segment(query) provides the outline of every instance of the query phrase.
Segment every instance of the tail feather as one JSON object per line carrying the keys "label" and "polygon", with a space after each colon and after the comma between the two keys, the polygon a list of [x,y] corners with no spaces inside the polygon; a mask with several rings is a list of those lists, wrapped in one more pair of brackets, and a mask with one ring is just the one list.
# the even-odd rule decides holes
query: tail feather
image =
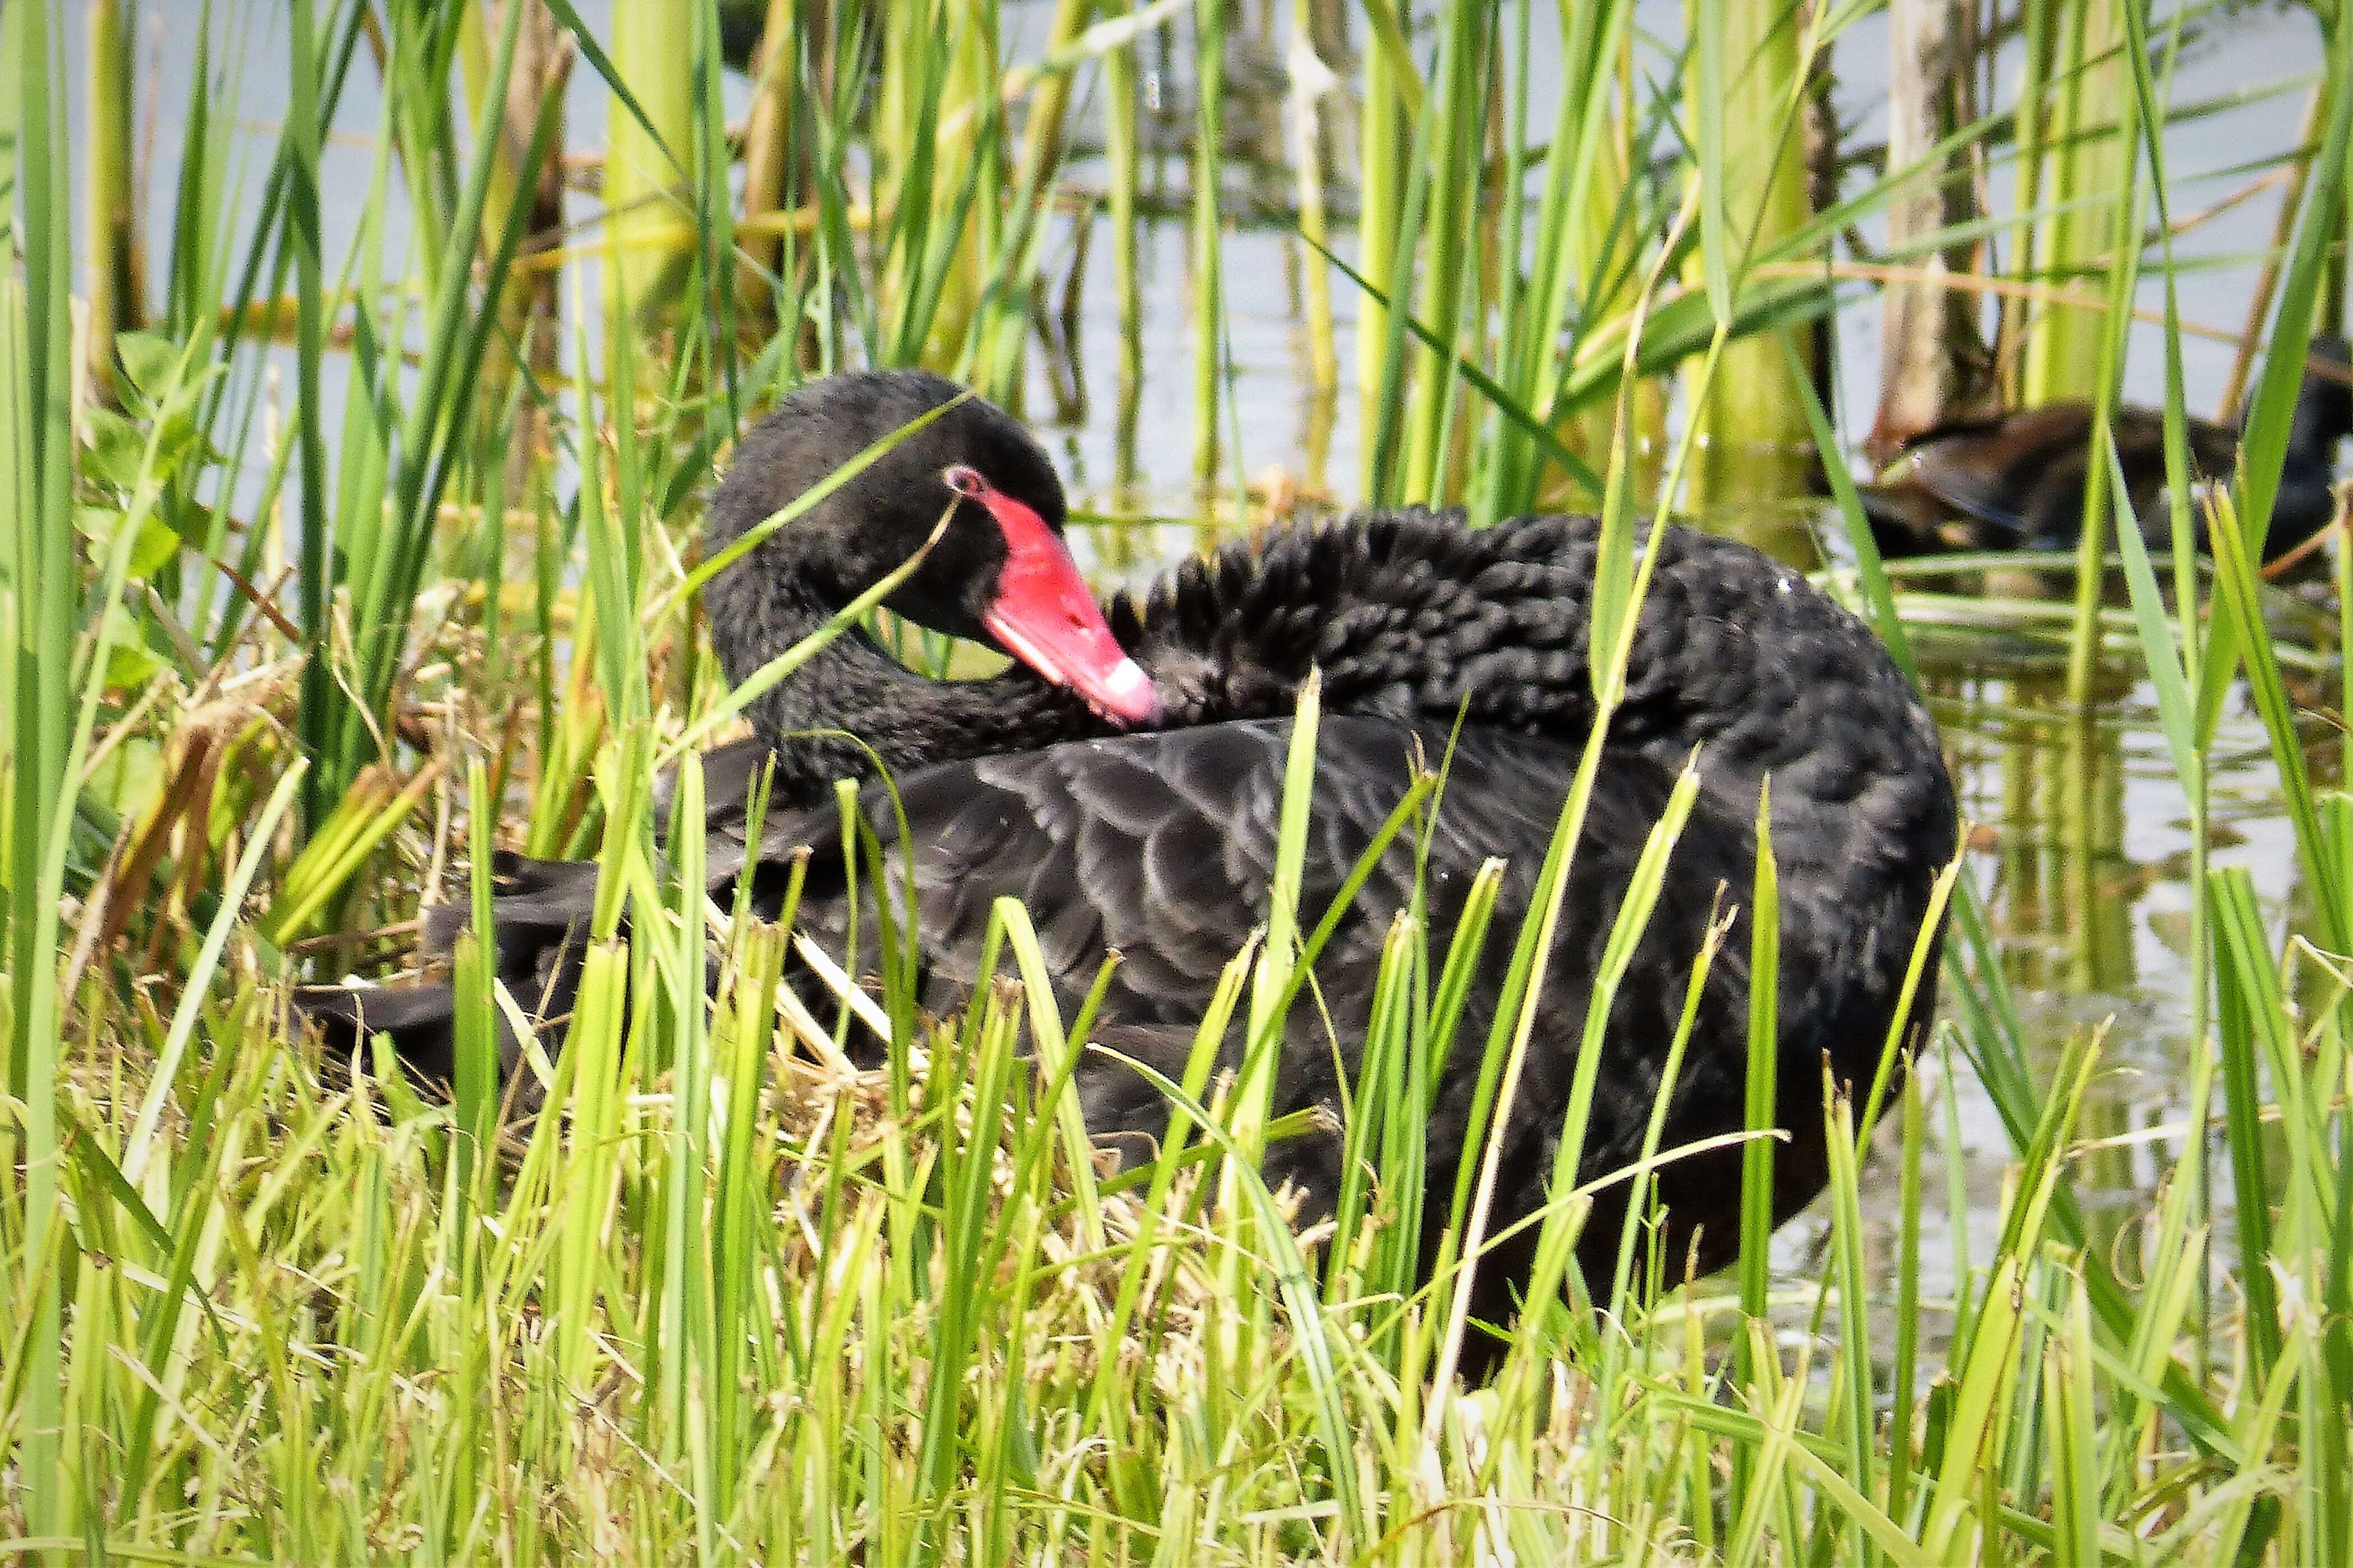
{"label": "tail feather", "polygon": [[[496,976],[533,1031],[546,1032],[568,1018],[576,999],[596,887],[596,864],[532,860],[501,853],[493,872],[500,884],[493,921]],[[321,986],[298,988],[291,996],[296,1008],[321,1030],[332,1055],[346,1059],[379,1033],[390,1036],[398,1058],[410,1074],[426,1084],[446,1085],[456,1077],[457,1000],[454,985],[443,982],[388,986]],[[427,911],[425,937],[427,947],[446,952],[467,924],[468,905],[455,901]],[[501,1080],[511,1079],[522,1058],[522,1043],[507,1008],[494,1010]]]}
{"label": "tail feather", "polygon": [[[491,958],[493,972],[530,1028],[544,1038],[568,1020],[575,1002],[596,904],[600,868],[596,862],[540,860],[500,851],[494,858]],[[443,982],[375,987],[308,986],[293,993],[296,1008],[322,1031],[336,1057],[347,1059],[377,1033],[389,1035],[404,1068],[425,1084],[447,1084],[455,1077],[458,1000],[452,984]],[[716,894],[745,870],[744,819],[769,752],[767,742],[754,738],[703,754],[707,881]],[[470,921],[470,904],[461,900],[429,908],[423,916],[423,944],[429,952],[448,954]],[[829,808],[807,824],[786,816],[773,824],[762,857],[790,858],[791,847],[833,826]],[[523,1056],[512,1013],[501,1006],[495,1020],[502,1079],[512,1079]],[[657,809],[667,816],[676,775],[669,773],[657,784]],[[532,1078],[516,1098],[529,1109],[536,1109],[536,1079]]]}
{"label": "tail feather", "polygon": [[320,986],[297,988],[290,998],[298,1013],[322,1034],[331,1063],[350,1060],[377,1034],[391,1035],[398,1058],[415,1078],[430,1084],[447,1083],[455,1077],[456,1015],[454,988],[446,983],[412,985],[356,987]]}

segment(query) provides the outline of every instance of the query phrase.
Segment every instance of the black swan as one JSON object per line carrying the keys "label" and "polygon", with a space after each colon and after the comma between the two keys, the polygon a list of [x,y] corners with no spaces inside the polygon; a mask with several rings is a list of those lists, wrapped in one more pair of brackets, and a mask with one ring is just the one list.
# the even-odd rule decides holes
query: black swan
{"label": "black swan", "polygon": [[[1864,510],[1882,552],[1894,556],[1953,550],[2072,550],[2079,538],[2094,412],[2087,403],[2065,402],[2017,411],[1990,420],[1939,426],[1909,442],[1876,483],[1862,489]],[[2344,378],[2349,349],[2341,336],[2312,340],[2265,545],[2265,558],[2274,560],[2303,544],[2331,522],[2337,443],[2353,431],[2353,386]],[[2129,405],[2115,411],[2111,426],[2133,512],[2153,549],[2170,549],[2170,521],[2160,499],[2165,484],[2163,415]],[[2230,477],[2238,463],[2239,429],[2191,417],[2186,429],[2193,471],[2207,480]]]}
{"label": "black swan", "polygon": [[[1510,863],[1453,1053],[1427,1107],[1430,1193],[1449,1193],[1461,1160],[1480,1060],[1511,949],[1594,714],[1586,640],[1599,527],[1589,519],[1540,515],[1473,531],[1457,516],[1403,510],[1294,529],[1183,565],[1100,613],[1060,541],[1063,498],[1049,460],[1008,416],[934,375],[881,372],[811,383],[747,435],[710,509],[710,547],[723,548],[881,437],[946,403],[941,416],[718,576],[705,596],[717,652],[738,681],[903,562],[955,510],[923,563],[888,602],[912,622],[1001,646],[1018,661],[999,678],[944,683],[912,673],[861,634],[845,635],[757,702],[758,737],[711,754],[709,797],[713,889],[744,871],[742,809],[754,771],[774,748],[775,793],[754,894],[772,912],[790,852],[811,849],[798,925],[837,952],[849,915],[832,781],[870,772],[869,752],[808,730],[853,731],[895,775],[908,837],[870,784],[871,819],[918,888],[923,1006],[944,1014],[968,995],[992,900],[1011,894],[1029,908],[1066,1010],[1076,1008],[1109,948],[1121,952],[1092,1038],[1178,1077],[1219,973],[1265,916],[1293,706],[1312,667],[1322,670],[1323,710],[1301,918],[1316,920],[1421,765],[1438,763],[1462,717],[1429,848],[1426,886],[1434,959],[1452,935],[1466,890],[1489,856]],[[1758,794],[1768,776],[1781,909],[1778,1120],[1793,1137],[1776,1160],[1776,1222],[1808,1202],[1825,1181],[1820,1068],[1866,1083],[1877,1067],[1936,876],[1955,852],[1956,806],[1931,718],[1873,634],[1791,571],[1743,545],[1671,526],[1651,536],[1658,561],[1567,893],[1533,1047],[1505,1127],[1493,1234],[1542,1205],[1602,945],[1645,839],[1695,747],[1703,787],[1612,1016],[1582,1170],[1614,1172],[1636,1156],[1707,924],[1751,897]],[[1339,1103],[1335,1072],[1354,1074],[1382,941],[1416,874],[1410,833],[1393,842],[1315,965],[1322,1003],[1292,1012],[1275,1109]],[[499,971],[518,1001],[565,1015],[596,868],[502,859],[495,920]],[[1714,963],[1666,1131],[1667,1148],[1743,1126],[1748,946],[1743,920]],[[448,1076],[452,1008],[446,984],[309,991],[301,1005],[347,1047],[357,1027],[388,1031],[417,1072]],[[1740,1153],[1729,1146],[1670,1164],[1660,1181],[1672,1267],[1718,1268],[1736,1247]],[[1090,1054],[1079,1079],[1090,1130],[1129,1147],[1166,1128],[1166,1105],[1131,1068]],[[1328,1131],[1277,1143],[1265,1175],[1305,1189],[1309,1209],[1335,1196],[1342,1142]],[[1477,1309],[1500,1319],[1532,1263],[1532,1226],[1482,1263]],[[1605,1199],[1586,1229],[1585,1268],[1606,1267],[1619,1230]],[[1912,1016],[1933,1012],[1934,963]]]}

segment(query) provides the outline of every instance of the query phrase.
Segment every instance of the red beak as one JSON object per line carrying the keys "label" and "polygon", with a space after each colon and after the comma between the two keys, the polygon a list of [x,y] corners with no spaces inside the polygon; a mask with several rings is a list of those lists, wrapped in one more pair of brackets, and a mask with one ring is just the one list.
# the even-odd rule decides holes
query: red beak
{"label": "red beak", "polygon": [[983,615],[983,624],[1005,650],[1050,681],[1073,689],[1104,721],[1124,727],[1157,722],[1161,710],[1149,677],[1119,645],[1062,541],[1034,510],[995,489],[975,471],[960,466],[947,471],[949,487],[984,507],[998,525],[1008,549],[996,600]]}

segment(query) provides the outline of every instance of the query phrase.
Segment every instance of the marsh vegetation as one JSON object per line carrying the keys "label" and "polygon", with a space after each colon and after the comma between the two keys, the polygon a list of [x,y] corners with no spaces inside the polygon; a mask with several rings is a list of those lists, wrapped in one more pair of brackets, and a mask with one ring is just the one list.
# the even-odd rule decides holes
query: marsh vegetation
{"label": "marsh vegetation", "polygon": [[[0,9],[0,515],[6,1046],[0,1058],[0,1553],[167,1562],[680,1558],[756,1561],[2340,1563],[2353,1553],[2353,1124],[2346,1118],[2353,832],[2341,682],[2353,556],[2332,539],[2277,577],[2263,566],[2309,337],[2344,326],[2353,35],[2340,11],[2079,0],[1964,5],[1522,0],[919,0],[26,3]],[[1826,1195],[1778,1237],[1752,1204],[1731,1269],[1688,1282],[1634,1210],[1602,1275],[1569,1257],[1591,1194],[1557,1191],[1540,1219],[1547,1262],[1488,1380],[1460,1384],[1463,1273],[1423,1280],[1405,1214],[1480,1241],[1473,1191],[1424,1192],[1419,1139],[1384,1117],[1447,1037],[1448,931],[1400,925],[1348,1131],[1361,1185],[1303,1233],[1253,1173],[1286,1127],[1254,1079],[1187,1080],[1190,1131],[1124,1177],[1099,1173],[1056,1065],[1087,1033],[1055,1005],[1027,918],[1003,911],[994,984],[957,1016],[923,1018],[893,982],[780,1004],[793,933],[702,894],[702,812],[656,810],[651,778],[737,721],[703,616],[702,496],[743,429],[786,387],[838,369],[923,363],[1024,414],[1066,469],[1075,552],[1106,587],[1207,544],[1354,505],[1461,506],[1468,528],[1545,508],[1602,515],[1594,689],[1621,674],[1641,515],[1665,510],[1770,549],[1864,617],[1932,701],[1974,829],[1951,878],[1934,1025],[1910,1071],[1832,1094]],[[596,860],[635,936],[597,946],[538,1119],[501,1125],[483,952],[460,940],[456,1082],[429,1093],[377,1049],[336,1061],[288,1015],[290,986],[418,967],[421,905],[491,900],[491,849]],[[2072,552],[1881,559],[1849,456],[1957,415],[2074,398],[2091,405],[2086,525]],[[1204,1037],[1299,1006],[1318,919],[1281,889],[1204,1019]],[[2158,409],[2172,500],[2152,534],[2120,514],[2108,434],[2126,396]],[[2185,418],[2244,411],[2236,482],[2193,492]],[[917,668],[963,676],[995,657],[879,616],[873,629]]]}

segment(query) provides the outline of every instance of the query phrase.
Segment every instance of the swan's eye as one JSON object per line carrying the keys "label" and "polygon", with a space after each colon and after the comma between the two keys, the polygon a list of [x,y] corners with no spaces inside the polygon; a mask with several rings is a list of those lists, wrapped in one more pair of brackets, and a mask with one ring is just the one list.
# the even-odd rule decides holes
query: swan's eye
{"label": "swan's eye", "polygon": [[987,482],[976,469],[965,465],[948,466],[943,472],[943,480],[951,490],[969,500],[978,500],[989,489]]}

